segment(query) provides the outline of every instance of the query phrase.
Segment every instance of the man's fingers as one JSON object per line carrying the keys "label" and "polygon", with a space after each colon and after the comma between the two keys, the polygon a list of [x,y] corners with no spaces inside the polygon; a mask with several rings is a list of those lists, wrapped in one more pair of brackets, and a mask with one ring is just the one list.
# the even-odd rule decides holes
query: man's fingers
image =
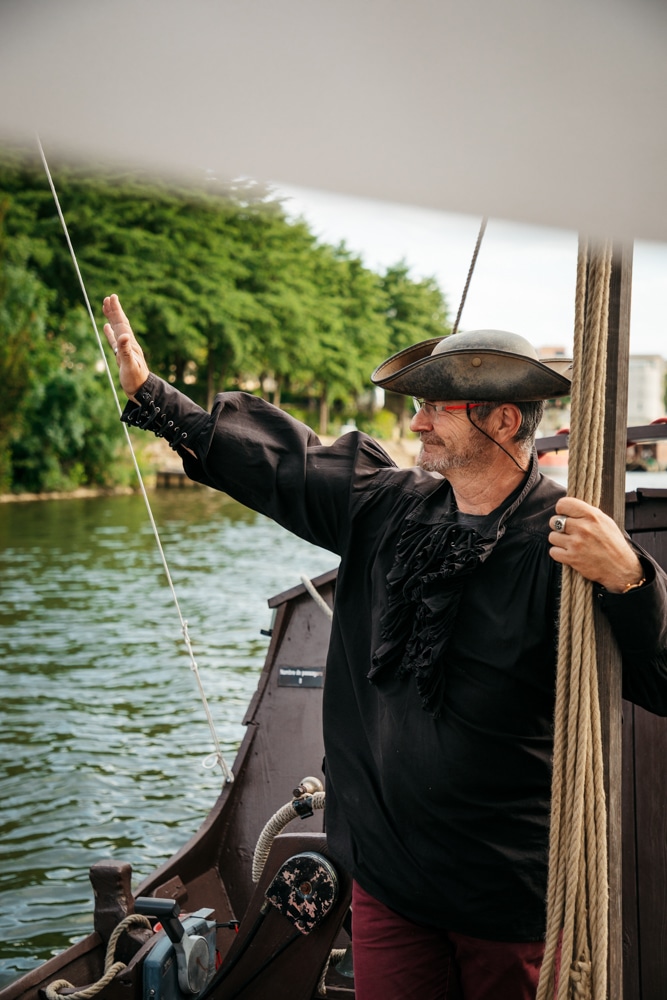
{"label": "man's fingers", "polygon": [[103,302],[103,311],[113,332],[116,338],[123,334],[132,335],[130,323],[121,306],[118,296],[114,294],[105,298]]}
{"label": "man's fingers", "polygon": [[128,359],[132,357],[132,348],[136,342],[128,319],[123,310],[117,295],[114,294],[105,298],[103,302],[103,311],[108,321],[104,326],[104,333],[107,340],[114,353]]}
{"label": "man's fingers", "polygon": [[591,512],[597,510],[597,508],[593,508],[586,502],[574,497],[568,496],[563,496],[557,502],[555,508],[557,514],[564,515],[570,517],[583,517],[590,516]]}
{"label": "man's fingers", "polygon": [[106,323],[103,328],[103,332],[105,336],[107,341],[112,349],[115,349],[116,345],[116,338],[112,328],[110,324]]}
{"label": "man's fingers", "polygon": [[149,371],[141,347],[135,338],[128,320],[120,304],[118,296],[114,294],[105,298],[103,302],[103,312],[108,322],[104,326],[104,334],[118,361],[121,386],[127,395],[134,400],[136,391],[143,385],[149,375]]}
{"label": "man's fingers", "polygon": [[132,341],[132,336],[127,334],[116,334],[110,323],[104,324],[103,331],[107,341],[114,352],[114,354],[126,357],[130,357],[132,353],[131,347]]}

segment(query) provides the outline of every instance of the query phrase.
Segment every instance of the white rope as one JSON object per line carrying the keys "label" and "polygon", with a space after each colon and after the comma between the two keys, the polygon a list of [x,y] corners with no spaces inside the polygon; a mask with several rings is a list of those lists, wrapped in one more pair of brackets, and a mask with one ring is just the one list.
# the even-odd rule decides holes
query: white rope
{"label": "white rope", "polygon": [[[294,819],[301,815],[295,807],[294,802],[290,801],[281,807],[267,822],[259,835],[253,858],[252,871],[252,883],[258,883],[269,855],[271,847],[276,836]],[[311,806],[313,810],[325,808],[326,794],[323,790],[312,794]]]}
{"label": "white rope", "polygon": [[321,596],[308,576],[302,574],[300,578],[304,586],[313,600],[318,606],[327,616],[331,620],[333,616],[333,611]]}
{"label": "white rope", "polygon": [[[209,768],[219,765],[227,783],[233,782],[234,777],[223,756],[215,726],[204,690],[188,632],[188,626],[183,616],[158,531],[142,476],[134,450],[127,425],[123,424],[123,428],[158,550],[180,623],[186,649],[202,702],[214,746],[216,750],[204,760],[203,766]],[[123,411],[108,360],[89,299],[59,200],[39,136],[35,136],[48,181],[81,289],[87,310],[98,344],[119,414]]]}
{"label": "white rope", "polygon": [[347,954],[347,949],[342,948],[338,949],[335,948],[330,951],[319,979],[317,990],[317,995],[323,997],[327,996],[326,979],[330,965],[335,969],[341,962]]}
{"label": "white rope", "polygon": [[67,980],[63,979],[57,980],[47,985],[44,990],[47,1000],[63,1000],[63,995],[60,991],[64,989],[75,990],[75,992],[66,994],[66,1000],[90,1000],[112,981],[119,972],[126,968],[126,963],[119,961],[115,961],[115,951],[118,940],[122,933],[130,927],[135,926],[151,929],[151,924],[147,917],[141,914],[133,913],[124,918],[113,930],[108,943],[105,958],[103,975],[99,980],[87,987],[78,990]]}

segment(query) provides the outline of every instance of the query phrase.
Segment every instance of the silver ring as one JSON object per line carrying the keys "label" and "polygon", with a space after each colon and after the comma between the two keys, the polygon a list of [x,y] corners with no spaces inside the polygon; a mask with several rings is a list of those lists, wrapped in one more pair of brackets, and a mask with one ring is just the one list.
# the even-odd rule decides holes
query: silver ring
{"label": "silver ring", "polygon": [[566,524],[567,518],[566,516],[559,515],[554,518],[553,527],[556,532],[564,532]]}

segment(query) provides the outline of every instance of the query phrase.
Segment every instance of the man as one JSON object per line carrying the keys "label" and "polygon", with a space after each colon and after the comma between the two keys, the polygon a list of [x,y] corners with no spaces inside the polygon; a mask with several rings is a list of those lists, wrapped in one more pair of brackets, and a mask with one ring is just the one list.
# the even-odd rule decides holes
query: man
{"label": "man", "polygon": [[181,455],[187,475],[223,491],[341,557],[324,696],[328,844],[333,857],[354,875],[353,942],[357,1000],[527,1000],[534,997],[543,953],[557,619],[561,562],[593,580],[623,652],[625,695],[651,710],[667,715],[667,581],[663,572],[600,511],[574,498],[539,473],[533,441],[544,399],[570,392],[563,363],[541,363],[524,338],[495,331],[478,331],[416,345],[386,361],[373,375],[375,383],[419,398],[412,427],[421,437],[420,469],[399,470],[373,440],[358,432],[345,435],[327,449],[307,427],[245,392],[219,394],[211,415],[150,373],[116,296],[105,299],[106,337],[117,353],[122,387],[130,398],[122,419],[162,434]]}

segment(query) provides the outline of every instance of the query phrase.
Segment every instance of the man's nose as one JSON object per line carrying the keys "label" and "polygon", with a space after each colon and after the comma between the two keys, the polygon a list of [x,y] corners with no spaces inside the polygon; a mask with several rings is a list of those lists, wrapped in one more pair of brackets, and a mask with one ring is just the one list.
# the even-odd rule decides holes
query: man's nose
{"label": "man's nose", "polygon": [[410,423],[410,428],[413,432],[417,433],[421,431],[428,431],[433,429],[433,423],[426,410],[423,407],[415,413]]}

